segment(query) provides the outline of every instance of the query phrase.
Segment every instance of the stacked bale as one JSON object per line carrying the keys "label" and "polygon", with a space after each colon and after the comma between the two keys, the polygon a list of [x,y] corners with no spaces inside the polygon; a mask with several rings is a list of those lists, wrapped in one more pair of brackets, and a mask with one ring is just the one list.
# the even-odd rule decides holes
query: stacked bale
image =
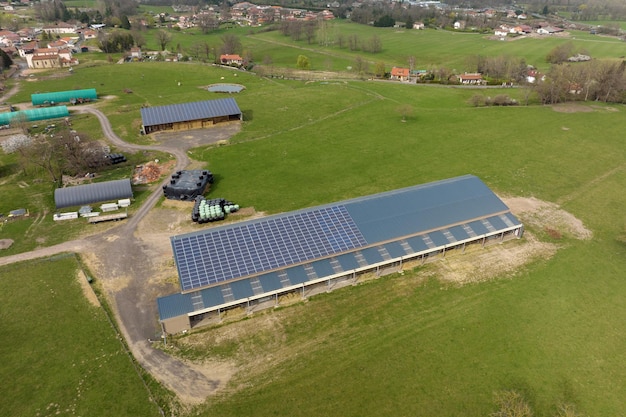
{"label": "stacked bale", "polygon": [[206,199],[202,196],[197,196],[194,201],[194,206],[192,212],[192,221],[200,223],[199,224],[216,221],[223,220],[228,213],[233,213],[239,210],[239,205],[233,203],[222,198]]}

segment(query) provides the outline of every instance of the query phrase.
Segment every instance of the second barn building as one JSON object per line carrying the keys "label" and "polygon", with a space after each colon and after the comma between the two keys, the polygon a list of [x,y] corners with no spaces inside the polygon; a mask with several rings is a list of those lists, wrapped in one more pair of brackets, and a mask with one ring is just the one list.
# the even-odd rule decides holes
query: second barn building
{"label": "second barn building", "polygon": [[160,131],[172,130],[177,131],[195,129],[210,127],[216,124],[225,122],[242,120],[242,113],[236,102],[233,98],[218,99],[154,107],[146,107],[141,109],[142,123],[142,134],[148,134]]}

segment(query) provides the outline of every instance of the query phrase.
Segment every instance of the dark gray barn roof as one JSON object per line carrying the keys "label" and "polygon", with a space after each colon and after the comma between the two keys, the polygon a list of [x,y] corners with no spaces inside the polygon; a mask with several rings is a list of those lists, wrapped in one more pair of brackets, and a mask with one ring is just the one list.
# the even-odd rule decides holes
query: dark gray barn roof
{"label": "dark gray barn roof", "polygon": [[241,116],[241,111],[233,98],[218,99],[154,107],[141,108],[142,122],[144,126],[151,126],[170,123],[180,122],[212,118],[226,116]]}
{"label": "dark gray barn roof", "polygon": [[132,189],[130,179],[117,180],[76,186],[56,189],[54,194],[56,209],[77,206],[133,197]]}
{"label": "dark gray barn roof", "polygon": [[171,238],[182,290],[192,292],[158,298],[159,313],[161,320],[268,293],[325,277],[412,255],[520,227],[520,223],[501,200],[477,176],[465,176],[406,188],[331,204],[208,229]]}

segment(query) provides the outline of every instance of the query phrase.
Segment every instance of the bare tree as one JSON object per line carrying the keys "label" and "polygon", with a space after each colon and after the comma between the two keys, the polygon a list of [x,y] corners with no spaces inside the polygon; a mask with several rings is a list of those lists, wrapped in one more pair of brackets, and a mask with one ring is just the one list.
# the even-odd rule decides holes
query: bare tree
{"label": "bare tree", "polygon": [[207,13],[203,13],[198,15],[197,24],[203,34],[205,34],[212,30],[216,30],[219,26],[219,22],[216,17],[212,14]]}
{"label": "bare tree", "polygon": [[374,53],[378,53],[382,51],[382,42],[379,36],[377,35],[373,35],[369,40],[368,44],[369,48],[368,47],[369,52]]}
{"label": "bare tree", "polygon": [[162,29],[161,29],[156,32],[155,37],[156,40],[161,49],[161,51],[164,51],[168,43],[169,44],[170,43],[172,39],[172,35],[168,32]]}
{"label": "bare tree", "polygon": [[550,51],[546,57],[546,61],[553,64],[557,64],[561,63],[566,62],[568,58],[574,54],[574,44],[570,41],[565,43],[564,43],[557,46]]}
{"label": "bare tree", "polygon": [[364,59],[360,55],[355,58],[353,66],[353,70],[358,74],[361,76],[365,75],[369,70],[369,62]]}
{"label": "bare tree", "polygon": [[409,56],[407,62],[408,60],[408,63],[410,71],[413,71],[415,68],[416,60],[415,56]]}
{"label": "bare tree", "polygon": [[355,51],[359,49],[360,42],[358,36],[356,35],[349,35],[348,38],[348,46],[350,51]]}
{"label": "bare tree", "polygon": [[345,36],[344,35],[340,33],[337,37],[337,42],[340,49],[341,49],[345,46],[346,40]]}
{"label": "bare tree", "polygon": [[192,57],[196,59],[199,59],[201,54],[203,50],[203,47],[201,43],[195,43],[191,44],[187,50],[187,53]]}
{"label": "bare tree", "polygon": [[414,110],[412,106],[408,104],[402,104],[396,108],[396,111],[400,114],[402,118],[402,122],[406,122],[407,118],[409,118],[413,116],[414,112]]}
{"label": "bare tree", "polygon": [[315,39],[316,34],[317,30],[317,25],[315,21],[311,21],[313,22],[307,22],[304,26],[304,31],[307,42],[309,44],[313,43]]}
{"label": "bare tree", "polygon": [[140,30],[134,29],[130,31],[135,45],[140,48],[146,45],[146,42],[145,38]]}
{"label": "bare tree", "polygon": [[238,36],[231,34],[226,34],[221,37],[222,45],[220,49],[222,54],[231,54],[240,53],[242,49],[242,45],[240,40]]}
{"label": "bare tree", "polygon": [[323,46],[328,46],[334,43],[333,34],[332,30],[333,28],[329,22],[325,20],[321,20],[317,25],[317,34],[316,38],[317,38],[319,44]]}

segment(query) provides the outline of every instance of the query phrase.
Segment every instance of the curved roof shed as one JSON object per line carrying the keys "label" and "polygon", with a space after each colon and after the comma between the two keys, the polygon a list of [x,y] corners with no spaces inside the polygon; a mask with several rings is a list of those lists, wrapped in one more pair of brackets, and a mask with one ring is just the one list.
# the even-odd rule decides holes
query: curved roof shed
{"label": "curved roof shed", "polygon": [[56,209],[77,206],[133,197],[132,189],[130,179],[117,180],[56,189],[54,194]]}
{"label": "curved roof shed", "polygon": [[48,107],[23,110],[12,112],[0,113],[0,125],[6,125],[11,123],[13,119],[22,120],[30,122],[41,120],[60,118],[69,116],[69,112],[67,106],[56,106],[52,107]]}
{"label": "curved roof shed", "polygon": [[92,89],[70,90],[66,91],[31,94],[31,101],[33,106],[43,105],[49,103],[55,103],[72,102],[72,100],[84,99],[95,100],[97,99],[97,94],[96,89]]}

